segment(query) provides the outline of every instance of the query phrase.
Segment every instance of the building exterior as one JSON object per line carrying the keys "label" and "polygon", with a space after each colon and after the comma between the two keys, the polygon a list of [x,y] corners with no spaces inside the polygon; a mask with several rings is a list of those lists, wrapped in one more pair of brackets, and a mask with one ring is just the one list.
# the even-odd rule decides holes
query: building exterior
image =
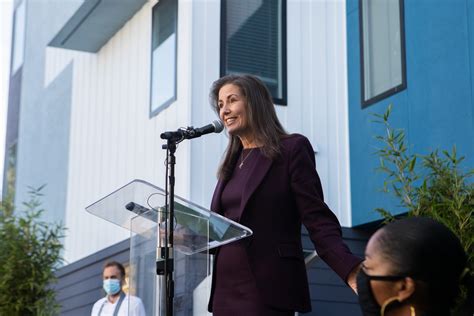
{"label": "building exterior", "polygon": [[[165,184],[165,152],[162,148],[161,132],[185,126],[202,126],[217,118],[207,102],[211,82],[227,72],[256,73],[267,83],[274,96],[278,116],[288,131],[305,134],[313,145],[326,200],[341,222],[345,239],[355,253],[362,256],[370,225],[379,220],[375,207],[394,207],[395,203],[379,191],[383,184],[383,176],[375,172],[377,165],[374,135],[382,131],[370,121],[372,113],[383,113],[390,102],[394,105],[393,124],[406,130],[414,150],[423,152],[438,146],[448,150],[455,143],[459,152],[467,156],[466,164],[472,165],[474,157],[474,125],[471,72],[474,9],[469,0],[418,0],[382,0],[378,6],[369,0],[330,0],[326,1],[264,0],[233,1],[229,0],[69,0],[16,0],[15,4],[4,183],[5,193],[14,193],[16,206],[28,198],[28,188],[44,185],[45,221],[63,221],[68,230],[64,240],[66,265],[59,273],[58,295],[63,315],[85,315],[101,295],[101,266],[105,260],[114,259],[128,263],[130,233],[86,212],[87,206],[133,179],[142,179],[161,187]],[[213,134],[180,144],[177,154],[176,195],[208,208],[216,180],[215,172],[227,142],[226,136]],[[317,258],[308,268],[314,315],[360,315],[356,296]],[[304,233],[304,246],[311,250],[311,243]],[[191,311],[183,308],[182,315],[192,315]]]}

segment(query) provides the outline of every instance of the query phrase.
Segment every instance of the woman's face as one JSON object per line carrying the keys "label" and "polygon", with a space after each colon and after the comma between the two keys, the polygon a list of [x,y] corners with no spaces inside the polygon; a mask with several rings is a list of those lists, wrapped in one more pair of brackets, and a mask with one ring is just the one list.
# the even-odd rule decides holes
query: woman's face
{"label": "woman's face", "polygon": [[[366,247],[365,256],[365,260],[363,263],[363,268],[367,275],[371,276],[384,276],[393,275],[392,264],[382,255],[378,239],[381,233],[381,229],[371,237]],[[374,297],[379,305],[382,305],[388,299],[398,295],[397,286],[397,282],[376,280],[370,280],[370,283]]]}
{"label": "woman's face", "polygon": [[243,95],[239,87],[233,84],[225,84],[219,91],[218,99],[219,115],[227,130],[230,135],[247,138],[250,133],[247,116],[247,108],[246,99]]}

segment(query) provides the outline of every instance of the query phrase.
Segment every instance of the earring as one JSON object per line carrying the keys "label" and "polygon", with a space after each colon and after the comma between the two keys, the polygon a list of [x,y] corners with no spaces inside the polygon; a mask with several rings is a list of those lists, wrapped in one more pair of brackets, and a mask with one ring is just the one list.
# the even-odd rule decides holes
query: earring
{"label": "earring", "polygon": [[411,316],[416,316],[415,308],[412,306],[410,306],[410,311],[411,315],[410,313]]}
{"label": "earring", "polygon": [[384,316],[385,312],[385,310],[389,304],[393,303],[391,302],[399,301],[398,297],[395,296],[395,297],[390,298],[385,301],[382,305],[381,307],[380,314],[382,316]]}

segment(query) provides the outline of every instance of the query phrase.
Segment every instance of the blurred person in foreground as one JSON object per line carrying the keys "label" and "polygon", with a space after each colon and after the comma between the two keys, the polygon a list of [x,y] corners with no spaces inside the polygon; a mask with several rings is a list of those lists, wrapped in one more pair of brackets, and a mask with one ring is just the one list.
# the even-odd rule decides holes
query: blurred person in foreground
{"label": "blurred person in foreground", "polygon": [[95,303],[92,309],[91,316],[146,316],[144,306],[140,298],[133,296],[124,293],[122,289],[125,279],[125,268],[121,263],[114,261],[110,261],[105,264],[103,270],[103,288],[106,293],[106,296]]}
{"label": "blurred person in foreground", "polygon": [[216,316],[244,315],[249,316],[275,316],[294,315],[294,311],[307,312],[311,310],[309,289],[301,239],[301,224],[306,227],[319,256],[345,281],[355,290],[357,270],[362,259],[353,255],[342,240],[340,225],[337,218],[324,202],[320,180],[316,171],[314,151],[307,138],[298,134],[287,134],[277,118],[271,95],[263,82],[256,77],[249,75],[229,75],[216,80],[211,87],[210,98],[211,104],[223,123],[229,136],[228,146],[218,172],[218,180],[210,209],[248,227],[253,231],[253,235],[240,241],[225,245],[216,249],[209,309]]}
{"label": "blurred person in foreground", "polygon": [[448,316],[455,305],[460,291],[460,286],[463,282],[468,288],[468,301],[464,304],[462,316],[473,316],[472,303],[472,276],[467,266],[467,256],[458,238],[447,227],[432,219],[421,217],[411,217],[392,222],[377,231],[370,239],[366,247],[365,260],[357,277],[357,284],[360,305],[364,316],[380,315],[385,316]]}

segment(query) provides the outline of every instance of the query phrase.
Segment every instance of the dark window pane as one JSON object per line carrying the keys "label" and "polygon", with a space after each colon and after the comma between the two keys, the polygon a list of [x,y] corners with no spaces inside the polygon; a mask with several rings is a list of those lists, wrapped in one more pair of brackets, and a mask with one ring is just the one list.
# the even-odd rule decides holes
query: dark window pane
{"label": "dark window pane", "polygon": [[267,85],[275,99],[282,100],[286,98],[284,88],[286,71],[283,53],[285,40],[284,36],[283,1],[267,0],[257,1],[253,0],[233,1],[224,0],[222,3],[223,7],[223,35],[222,74],[241,73],[249,73],[259,76]]}

